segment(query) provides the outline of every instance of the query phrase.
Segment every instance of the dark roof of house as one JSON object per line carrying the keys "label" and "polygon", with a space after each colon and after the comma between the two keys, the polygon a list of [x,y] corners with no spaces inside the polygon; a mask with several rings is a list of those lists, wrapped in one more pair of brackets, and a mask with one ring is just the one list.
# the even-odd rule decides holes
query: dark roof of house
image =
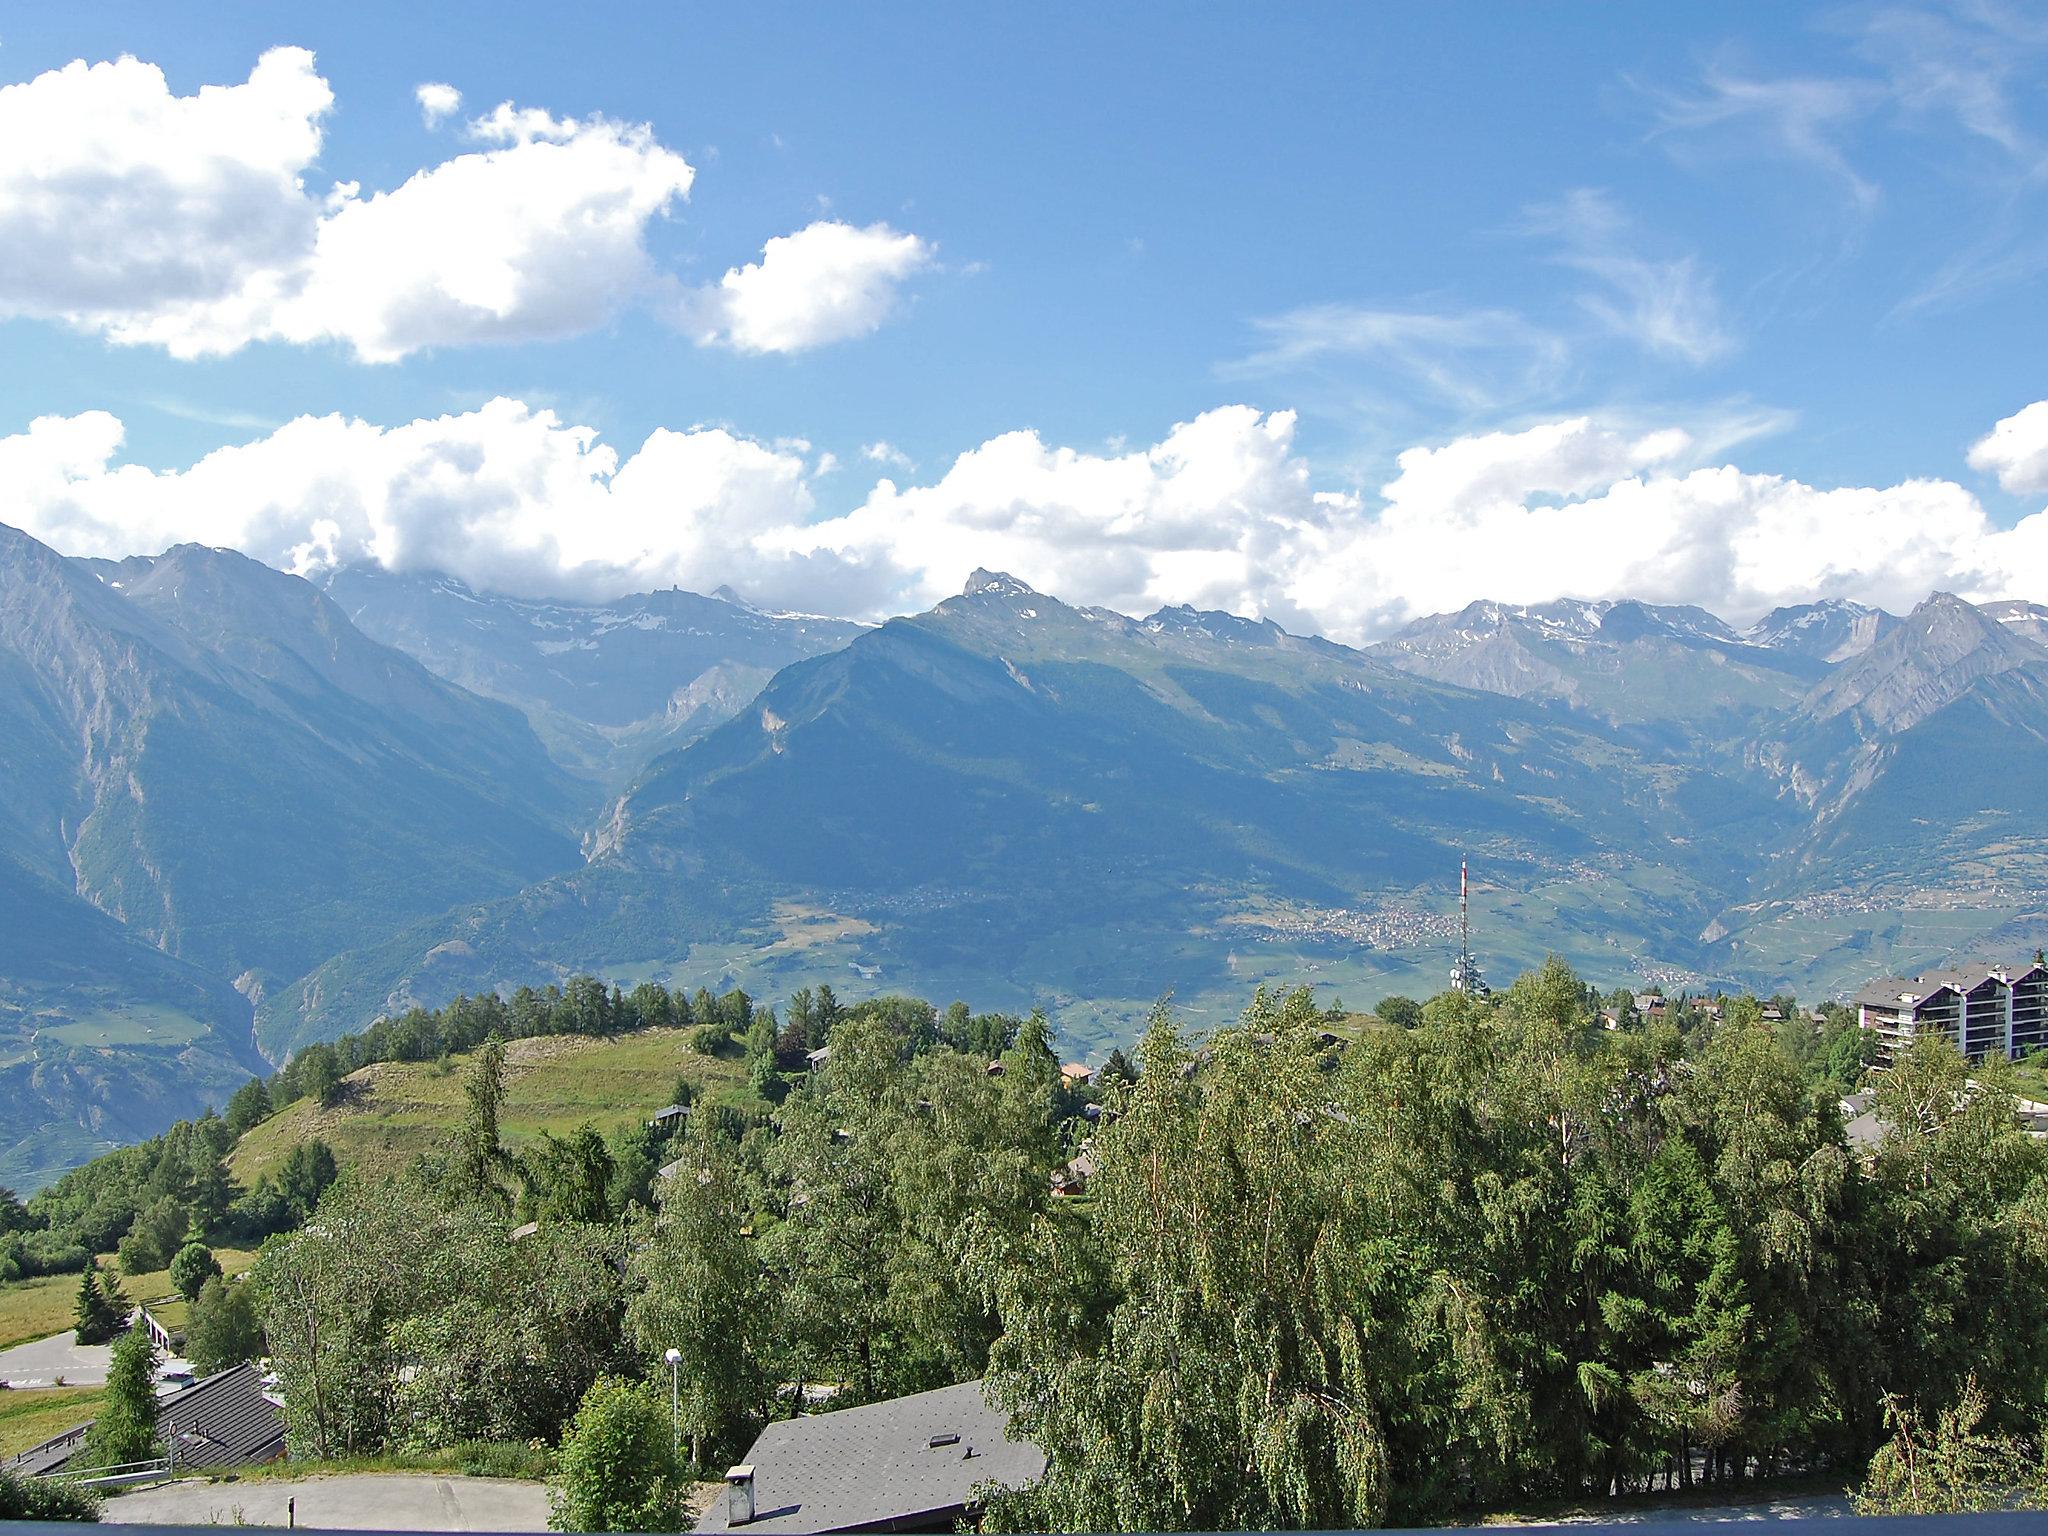
{"label": "dark roof of house", "polygon": [[656,1111],[647,1124],[651,1126],[659,1125],[667,1121],[684,1118],[690,1114],[689,1106],[678,1104],[670,1104]]}
{"label": "dark roof of house", "polygon": [[1042,1477],[1047,1459],[1038,1447],[1006,1438],[1007,1415],[987,1404],[979,1380],[866,1406],[771,1423],[743,1459],[754,1468],[755,1519],[740,1527],[730,1527],[724,1495],[698,1523],[697,1530],[775,1533],[823,1533],[929,1529],[949,1530],[970,1505],[972,1489],[989,1481],[1020,1488]]}
{"label": "dark roof of house", "polygon": [[218,1373],[159,1400],[158,1427],[168,1446],[175,1438],[174,1453],[178,1467],[234,1466],[267,1461],[284,1452],[285,1430],[280,1409],[264,1395],[261,1376],[253,1365],[245,1364]]}
{"label": "dark roof of house", "polygon": [[[181,1468],[228,1467],[268,1461],[283,1453],[286,1435],[280,1410],[263,1393],[261,1376],[253,1365],[243,1364],[215,1374],[158,1400],[158,1429],[167,1444],[175,1436],[175,1462]],[[82,1448],[89,1422],[58,1435],[0,1465],[22,1475],[43,1475],[63,1469]]]}
{"label": "dark roof of house", "polygon": [[2037,973],[2042,968],[2029,959],[2013,963],[1974,962],[1968,965],[1932,969],[1913,978],[1887,977],[1876,979],[1857,992],[1853,1000],[1856,1004],[1888,1008],[1899,1008],[1901,995],[1910,995],[1917,1003],[1944,988],[1966,994],[1990,980],[2006,978],[2015,983]]}

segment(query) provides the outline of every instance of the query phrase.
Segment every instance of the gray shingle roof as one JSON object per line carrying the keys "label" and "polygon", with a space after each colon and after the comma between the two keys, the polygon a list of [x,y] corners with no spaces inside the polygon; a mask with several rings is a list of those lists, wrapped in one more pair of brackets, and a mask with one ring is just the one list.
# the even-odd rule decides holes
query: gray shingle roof
{"label": "gray shingle roof", "polygon": [[1867,984],[1855,994],[1853,1001],[1859,1005],[1892,1008],[1899,1007],[1902,994],[1919,995],[1923,990],[1905,978],[1895,977],[1885,977]]}
{"label": "gray shingle roof", "polygon": [[261,1377],[254,1366],[246,1364],[216,1374],[159,1401],[158,1428],[167,1441],[176,1434],[175,1459],[179,1467],[237,1466],[266,1461],[284,1453],[285,1430],[280,1410],[263,1395]]}
{"label": "gray shingle roof", "polygon": [[[255,1367],[244,1363],[158,1399],[158,1425],[161,1438],[176,1437],[175,1460],[180,1468],[230,1467],[270,1461],[285,1450],[285,1431],[280,1410],[263,1395],[261,1378]],[[81,1449],[89,1423],[67,1431],[3,1464],[8,1470],[27,1475],[43,1475],[64,1468]]]}
{"label": "gray shingle roof", "polygon": [[[869,1405],[770,1424],[742,1460],[755,1468],[755,1519],[742,1526],[730,1527],[723,1495],[697,1526],[698,1531],[813,1533],[952,1529],[976,1486],[991,1481],[1014,1487],[1027,1485],[1043,1475],[1046,1456],[1034,1446],[1005,1437],[1006,1415],[986,1403],[978,1381]],[[954,1436],[958,1439],[938,1446],[932,1441]]]}

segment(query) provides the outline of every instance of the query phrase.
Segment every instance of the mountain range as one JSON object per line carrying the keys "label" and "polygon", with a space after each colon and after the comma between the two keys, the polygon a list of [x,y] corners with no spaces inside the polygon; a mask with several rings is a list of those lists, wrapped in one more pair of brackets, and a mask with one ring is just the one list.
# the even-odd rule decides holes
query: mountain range
{"label": "mountain range", "polygon": [[756,610],[732,594],[651,593],[586,604],[481,593],[443,576],[346,567],[310,582],[197,546],[121,563],[73,560],[4,528],[0,537],[0,1077],[0,1180],[33,1185],[83,1156],[219,1099],[240,1075],[410,1003],[593,972],[774,996],[822,980],[849,995],[900,988],[988,1007],[1046,1006],[1076,1054],[1107,1047],[1167,990],[1198,1020],[1237,1007],[1255,982],[1311,981],[1357,1002],[1439,990],[1455,946],[1455,866],[1472,862],[1476,949],[1499,980],[1555,950],[1601,982],[1723,982],[1822,997],[1884,970],[2041,943],[2048,609],[1934,595],[1905,618],[1834,600],[1782,610],[1741,631],[1700,609],[1631,603],[1471,604],[1360,650],[1233,615],[1170,607],[1144,618],[1066,604],[1001,573],[977,572],[959,597],[878,626]]}

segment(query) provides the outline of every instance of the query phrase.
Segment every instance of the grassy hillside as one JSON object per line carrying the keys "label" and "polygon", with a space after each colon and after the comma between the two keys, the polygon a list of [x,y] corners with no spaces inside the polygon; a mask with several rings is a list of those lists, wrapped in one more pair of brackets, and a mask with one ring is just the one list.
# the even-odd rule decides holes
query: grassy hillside
{"label": "grassy hillside", "polygon": [[[567,1134],[589,1121],[602,1130],[646,1116],[666,1103],[678,1076],[687,1074],[708,1097],[758,1105],[737,1062],[694,1054],[685,1044],[686,1031],[657,1029],[609,1039],[557,1036],[518,1040],[506,1045],[506,1097],[501,1110],[500,1133],[512,1149],[543,1132]],[[246,1134],[228,1161],[235,1180],[249,1187],[280,1165],[295,1144],[317,1137],[329,1144],[340,1164],[392,1170],[441,1144],[461,1117],[463,1101],[463,1056],[446,1063],[380,1063],[350,1075],[345,1100],[330,1109],[302,1099]]]}
{"label": "grassy hillside", "polygon": [[[747,1082],[739,1062],[702,1055],[687,1048],[684,1030],[651,1030],[609,1038],[555,1036],[514,1041],[507,1045],[506,1097],[501,1112],[501,1135],[513,1150],[543,1132],[566,1134],[589,1122],[604,1130],[643,1119],[667,1102],[679,1076],[688,1076],[703,1098],[758,1109],[764,1107]],[[465,1056],[447,1062],[381,1063],[346,1078],[346,1097],[330,1109],[302,1099],[249,1132],[228,1158],[230,1174],[246,1188],[278,1168],[296,1144],[317,1137],[330,1145],[340,1165],[392,1171],[443,1144],[462,1116]],[[0,1285],[0,1348],[59,1332],[71,1323],[79,1277],[71,1273]],[[174,1327],[185,1311],[164,1271],[120,1279],[129,1299],[146,1302]],[[216,1250],[227,1274],[240,1274],[253,1262],[253,1252]],[[102,1261],[109,1273],[119,1273],[110,1255]]]}
{"label": "grassy hillside", "polygon": [[[0,1349],[49,1336],[71,1327],[81,1278],[76,1273],[26,1278],[0,1287]],[[174,1326],[182,1321],[187,1305],[175,1291],[167,1271],[160,1270],[132,1277],[122,1274],[112,1254],[101,1256],[102,1272],[117,1279],[128,1300],[147,1304],[163,1321]],[[255,1262],[252,1250],[217,1248],[214,1255],[230,1278],[243,1273]],[[0,1405],[9,1400],[0,1396]]]}

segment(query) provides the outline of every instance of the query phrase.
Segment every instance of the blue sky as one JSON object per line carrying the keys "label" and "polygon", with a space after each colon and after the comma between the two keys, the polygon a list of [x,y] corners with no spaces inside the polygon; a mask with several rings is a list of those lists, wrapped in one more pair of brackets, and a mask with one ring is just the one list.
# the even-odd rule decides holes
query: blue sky
{"label": "blue sky", "polygon": [[[1895,606],[1944,581],[1985,596],[2035,545],[1985,542],[2042,507],[2048,421],[2023,420],[1972,464],[1971,446],[2042,397],[2043,269],[2048,266],[2048,16],[2023,6],[1904,6],[844,7],[493,8],[415,5],[14,7],[0,28],[0,84],[19,85],[16,124],[41,122],[44,72],[128,55],[161,69],[171,98],[245,82],[267,49],[304,48],[334,98],[302,176],[312,200],[349,181],[366,200],[446,161],[524,142],[463,127],[500,103],[635,127],[694,172],[686,195],[636,223],[639,290],[460,342],[431,327],[378,362],[323,320],[230,334],[215,355],[182,357],[66,300],[66,275],[0,281],[0,439],[40,417],[111,413],[123,435],[94,473],[16,492],[32,531],[82,550],[185,532],[175,494],[76,486],[126,463],[172,472],[305,414],[396,428],[510,399],[589,429],[626,459],[658,428],[711,427],[791,460],[772,514],[752,492],[672,485],[635,512],[614,544],[463,571],[532,585],[734,580],[775,600],[880,612],[929,600],[989,526],[1007,474],[1060,509],[986,541],[1044,585],[1122,607],[1185,596],[1361,636],[1457,590],[1338,595],[1339,576],[1488,539],[1473,484],[1497,484],[1539,544],[1600,546],[1616,483],[1646,479],[1691,487],[1661,550],[1575,581],[1576,559],[1530,573],[1525,598],[1630,587],[1739,610],[1801,593],[1756,577],[1760,560],[1807,560],[1808,583]],[[774,239],[822,224],[915,238],[915,256],[828,339],[762,351],[678,317]],[[1268,473],[1232,479],[1256,425],[1219,426],[1200,488],[1135,490],[1114,472],[1126,454],[1180,462],[1171,429],[1230,406],[1291,414]],[[94,262],[5,201],[92,194],[88,166],[0,168],[0,257],[34,249],[37,270]],[[1761,545],[1702,563],[1667,547],[1696,540],[1712,470],[1740,472]],[[1079,569],[1057,558],[1074,529],[1131,520],[1135,496],[1152,531]],[[371,510],[360,543],[393,562],[465,564],[449,538],[395,538]],[[188,529],[284,563],[293,542],[254,514]],[[1859,538],[1851,512],[1888,531],[1868,569],[1812,561],[1813,540]],[[960,454],[1035,431],[1039,460],[994,462],[937,496]],[[1487,460],[1431,503],[1401,453]],[[1330,519],[1377,521],[1404,507],[1418,535],[1357,548]],[[426,81],[454,86],[463,105],[430,128],[414,93]],[[1190,504],[1231,531],[1209,545],[1166,528]],[[1920,479],[1943,490],[1835,508],[1824,492],[1883,493]],[[1921,523],[1936,528],[1942,558],[1898,568]],[[671,504],[720,524],[662,542]],[[876,508],[880,473],[935,497]],[[1797,508],[1763,506],[1773,476],[1813,493]],[[546,545],[546,508],[527,508],[512,542]],[[1768,543],[1832,507],[1789,558]],[[1604,509],[1538,529],[1556,503]],[[952,564],[927,569],[905,552],[936,543]],[[234,204],[203,227],[233,244]],[[789,530],[832,523],[829,548]],[[506,531],[471,516],[473,541]]]}

